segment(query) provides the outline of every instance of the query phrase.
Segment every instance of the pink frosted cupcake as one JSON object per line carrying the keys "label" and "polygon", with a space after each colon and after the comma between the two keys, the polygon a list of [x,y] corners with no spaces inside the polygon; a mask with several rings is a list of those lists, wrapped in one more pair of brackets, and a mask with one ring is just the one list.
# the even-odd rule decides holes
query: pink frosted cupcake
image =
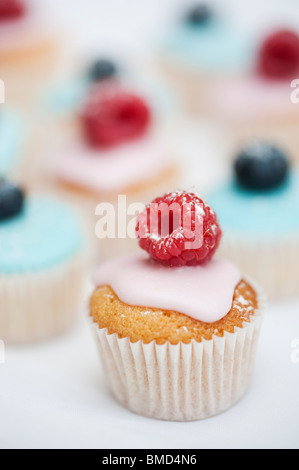
{"label": "pink frosted cupcake", "polygon": [[[71,126],[70,132],[65,134],[57,145],[55,153],[51,157],[51,167],[52,181],[57,189],[76,204],[91,221],[92,234],[94,234],[95,216],[95,210],[97,205],[103,202],[113,204],[117,203],[119,195],[126,195],[128,204],[133,202],[144,203],[158,189],[164,191],[166,186],[175,188],[178,180],[178,171],[177,164],[170,151],[165,139],[161,136],[157,118],[143,98],[114,84],[105,86],[95,86],[88,97],[77,120],[77,125]],[[108,240],[105,240],[105,247],[101,249],[102,254],[108,256],[115,254],[122,243],[110,240],[112,248],[107,247]],[[123,240],[124,244],[131,241]]]}
{"label": "pink frosted cupcake", "polygon": [[119,402],[134,412],[148,417],[167,420],[185,421],[203,419],[220,413],[234,405],[246,392],[253,372],[256,349],[264,307],[264,300],[257,287],[243,276],[236,266],[225,260],[214,257],[221,238],[221,232],[216,215],[209,205],[192,193],[175,192],[156,199],[139,215],[136,229],[140,245],[148,254],[134,254],[105,263],[97,269],[94,278],[95,289],[90,301],[90,311],[102,360],[112,392]]}
{"label": "pink frosted cupcake", "polygon": [[211,113],[220,123],[228,133],[234,147],[239,147],[242,142],[249,139],[265,139],[275,142],[279,145],[288,149],[292,155],[296,156],[299,143],[298,135],[299,115],[299,108],[291,100],[292,89],[291,84],[299,75],[299,37],[297,33],[286,29],[273,32],[265,39],[256,55],[255,68],[248,74],[233,80],[222,81],[221,86],[212,83],[209,91]]}
{"label": "pink frosted cupcake", "polygon": [[52,75],[61,50],[57,29],[49,20],[49,12],[39,0],[0,0],[0,78],[5,82],[6,94],[6,101],[27,104],[38,99],[40,94]]}

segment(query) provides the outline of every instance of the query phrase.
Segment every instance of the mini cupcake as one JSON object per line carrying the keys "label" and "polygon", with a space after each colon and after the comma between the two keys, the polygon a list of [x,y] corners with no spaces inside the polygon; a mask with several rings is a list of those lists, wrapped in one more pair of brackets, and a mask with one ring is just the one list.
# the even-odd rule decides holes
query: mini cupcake
{"label": "mini cupcake", "polygon": [[22,166],[22,156],[23,146],[25,142],[25,127],[21,117],[18,113],[13,110],[5,109],[1,109],[0,116],[0,178],[8,175],[16,177],[20,176],[20,169]]}
{"label": "mini cupcake", "polygon": [[63,332],[72,325],[80,308],[86,276],[86,255],[84,245],[84,235],[79,221],[69,208],[59,201],[38,197],[24,198],[24,194],[19,188],[4,180],[0,180],[0,337],[4,342],[15,343],[41,340]]}
{"label": "mini cupcake", "polygon": [[0,0],[0,69],[1,79],[5,82],[6,92],[6,101],[22,103],[27,104],[33,100],[36,101],[43,85],[48,82],[50,76],[52,76],[55,62],[61,50],[58,46],[58,38],[56,28],[49,21],[48,14],[43,5],[41,8],[41,2],[36,0]]}
{"label": "mini cupcake", "polygon": [[223,242],[221,248],[221,253],[234,262],[238,262],[242,270],[257,280],[272,298],[276,298],[299,293],[299,287],[297,278],[299,258],[299,217],[298,213],[299,195],[299,171],[291,167],[285,152],[279,148],[266,142],[257,141],[250,144],[240,153],[235,162],[235,175],[232,181],[213,191],[208,196],[210,201],[217,212],[224,231]]}
{"label": "mini cupcake", "polygon": [[[77,124],[57,142],[56,151],[52,151],[49,171],[52,183],[61,194],[76,203],[86,217],[90,219],[88,223],[94,238],[95,209],[100,202],[116,204],[120,195],[126,195],[128,205],[134,202],[143,203],[158,189],[165,190],[165,186],[176,187],[179,173],[177,161],[160,129],[159,120],[142,97],[117,84],[110,84],[93,86],[77,119]],[[129,239],[122,242],[105,239],[98,251],[101,256],[108,257],[124,246],[125,251],[128,247]]]}
{"label": "mini cupcake", "polygon": [[182,104],[190,112],[205,112],[209,103],[207,99],[207,91],[209,90],[211,81],[221,88],[222,81],[232,77],[243,75],[250,68],[252,52],[252,42],[244,31],[241,31],[239,26],[228,20],[224,14],[208,4],[199,3],[190,8],[165,36],[160,47],[160,62],[162,69],[181,97]]}
{"label": "mini cupcake", "polygon": [[204,419],[222,412],[237,402],[245,394],[253,372],[256,349],[264,307],[264,298],[252,282],[244,278],[236,267],[228,261],[213,257],[221,240],[221,232],[216,215],[209,205],[192,193],[175,192],[156,199],[139,215],[136,230],[140,245],[148,254],[142,253],[121,257],[103,264],[95,271],[94,282],[96,288],[90,299],[90,314],[93,321],[100,352],[109,383],[114,395],[119,402],[134,412],[152,418],[181,421]]}
{"label": "mini cupcake", "polygon": [[262,44],[258,46],[252,67],[246,75],[238,78],[222,81],[220,86],[212,83],[207,95],[210,103],[210,110],[211,114],[227,132],[234,150],[240,146],[242,142],[251,139],[265,139],[276,142],[289,150],[291,154],[298,155],[297,149],[299,144],[298,130],[299,122],[299,107],[291,101],[292,90],[291,85],[293,80],[299,76],[299,37],[296,31],[281,29],[273,32],[263,39]]}

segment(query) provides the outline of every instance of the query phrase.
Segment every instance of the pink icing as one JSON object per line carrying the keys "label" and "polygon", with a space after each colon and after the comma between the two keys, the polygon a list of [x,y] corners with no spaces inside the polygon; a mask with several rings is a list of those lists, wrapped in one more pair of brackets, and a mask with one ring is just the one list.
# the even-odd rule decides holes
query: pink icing
{"label": "pink icing", "polygon": [[47,40],[55,35],[55,29],[48,19],[44,6],[40,0],[24,0],[25,10],[25,15],[19,18],[5,21],[2,21],[0,25],[0,53],[16,49],[20,49],[34,46],[34,45],[40,41]]}
{"label": "pink icing", "polygon": [[231,309],[234,292],[236,287],[241,280],[240,272],[234,265],[225,260],[215,258],[210,262],[203,266],[175,268],[167,268],[152,261],[146,254],[140,253],[112,260],[99,266],[94,275],[94,282],[96,286],[109,285],[123,302],[130,305],[177,311],[199,321],[207,323],[213,323],[225,317]]}
{"label": "pink icing", "polygon": [[271,81],[251,76],[228,81],[224,81],[216,86],[211,91],[210,101],[213,110],[227,118],[236,120],[262,118],[271,118],[287,116],[296,112],[296,107],[292,104],[290,99],[291,93],[290,81]]}
{"label": "pink icing", "polygon": [[55,159],[51,158],[52,171],[56,177],[66,182],[82,186],[91,190],[108,193],[126,189],[133,185],[148,181],[164,170],[169,163],[167,159],[167,152],[163,144],[153,136],[149,135],[148,137],[137,140],[132,143],[121,145],[111,149],[100,150],[91,148],[78,138],[67,141],[59,144],[55,155]]}

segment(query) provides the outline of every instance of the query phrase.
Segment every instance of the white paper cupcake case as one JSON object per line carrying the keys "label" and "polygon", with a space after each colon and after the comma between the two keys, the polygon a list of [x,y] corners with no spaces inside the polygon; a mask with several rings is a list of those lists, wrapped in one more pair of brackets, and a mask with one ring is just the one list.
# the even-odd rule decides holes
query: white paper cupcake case
{"label": "white paper cupcake case", "polygon": [[100,329],[94,324],[98,346],[108,381],[113,394],[120,403],[134,412],[141,415],[162,420],[185,421],[204,419],[220,413],[228,409],[242,397],[247,390],[253,371],[259,334],[265,307],[265,296],[260,292],[259,299],[259,309],[251,319],[251,323],[244,323],[243,328],[235,328],[235,333],[225,333],[224,337],[215,336],[209,341],[204,340],[200,343],[193,341],[189,344],[181,343],[175,346],[168,343],[157,345],[155,341],[145,345],[142,341],[133,344],[129,338],[119,338],[117,334],[109,335],[106,329]]}
{"label": "white paper cupcake case", "polygon": [[30,274],[10,275],[0,275],[0,339],[7,343],[21,343],[42,340],[63,332],[72,325],[78,314],[82,305],[87,273],[87,258],[83,253],[54,268]]}
{"label": "white paper cupcake case", "polygon": [[262,286],[269,298],[276,299],[298,295],[299,291],[298,269],[299,263],[299,232],[293,236],[288,236],[280,238],[276,237],[272,239],[264,239],[258,236],[254,237],[249,237],[230,234],[226,232],[223,237],[219,251],[219,254],[237,264],[241,271],[246,273]]}

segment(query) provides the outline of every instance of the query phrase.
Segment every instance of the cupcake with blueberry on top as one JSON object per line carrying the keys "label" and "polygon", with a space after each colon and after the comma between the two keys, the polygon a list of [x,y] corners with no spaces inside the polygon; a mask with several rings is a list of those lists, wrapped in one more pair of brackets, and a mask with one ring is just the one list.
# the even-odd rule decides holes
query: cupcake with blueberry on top
{"label": "cupcake with blueberry on top", "polygon": [[160,46],[160,63],[163,71],[178,92],[184,107],[190,112],[201,112],[206,111],[209,104],[209,98],[207,94],[212,82],[214,86],[221,89],[223,80],[242,75],[249,69],[252,57],[252,42],[246,33],[242,31],[238,24],[233,23],[220,9],[206,3],[198,3],[188,9],[166,34]]}
{"label": "cupcake with blueberry on top", "polygon": [[272,298],[298,294],[299,290],[297,275],[299,258],[299,172],[291,166],[288,156],[284,150],[274,145],[264,141],[254,141],[242,150],[234,162],[234,178],[219,188],[211,191],[208,197],[218,214],[224,233],[221,249],[222,254],[240,265],[242,271],[255,278],[265,289]]}
{"label": "cupcake with blueberry on top", "polygon": [[0,178],[0,338],[7,343],[21,343],[42,340],[64,332],[73,325],[82,305],[86,279],[86,259],[85,235],[80,221],[69,207],[57,200],[46,197],[28,196],[17,186]]}
{"label": "cupcake with blueberry on top", "polygon": [[108,382],[115,397],[121,404],[138,414],[158,419],[181,421],[204,419],[222,412],[236,403],[246,392],[253,372],[258,338],[265,305],[263,296],[255,285],[244,277],[236,266],[230,262],[214,256],[220,242],[222,233],[215,213],[208,204],[194,194],[183,191],[176,191],[155,199],[138,217],[136,231],[140,247],[145,251],[118,258],[100,265],[96,270],[94,276],[95,289],[90,300],[90,312]]}
{"label": "cupcake with blueberry on top", "polygon": [[293,89],[290,84],[299,77],[299,36],[296,30],[283,28],[278,29],[266,36],[258,47],[252,67],[245,76],[222,82],[220,87],[211,87],[208,94],[211,113],[227,131],[235,150],[244,141],[250,139],[265,139],[276,142],[287,149],[294,158],[298,158],[297,150],[299,143],[298,131],[299,121],[299,107],[291,101],[291,96]]}

